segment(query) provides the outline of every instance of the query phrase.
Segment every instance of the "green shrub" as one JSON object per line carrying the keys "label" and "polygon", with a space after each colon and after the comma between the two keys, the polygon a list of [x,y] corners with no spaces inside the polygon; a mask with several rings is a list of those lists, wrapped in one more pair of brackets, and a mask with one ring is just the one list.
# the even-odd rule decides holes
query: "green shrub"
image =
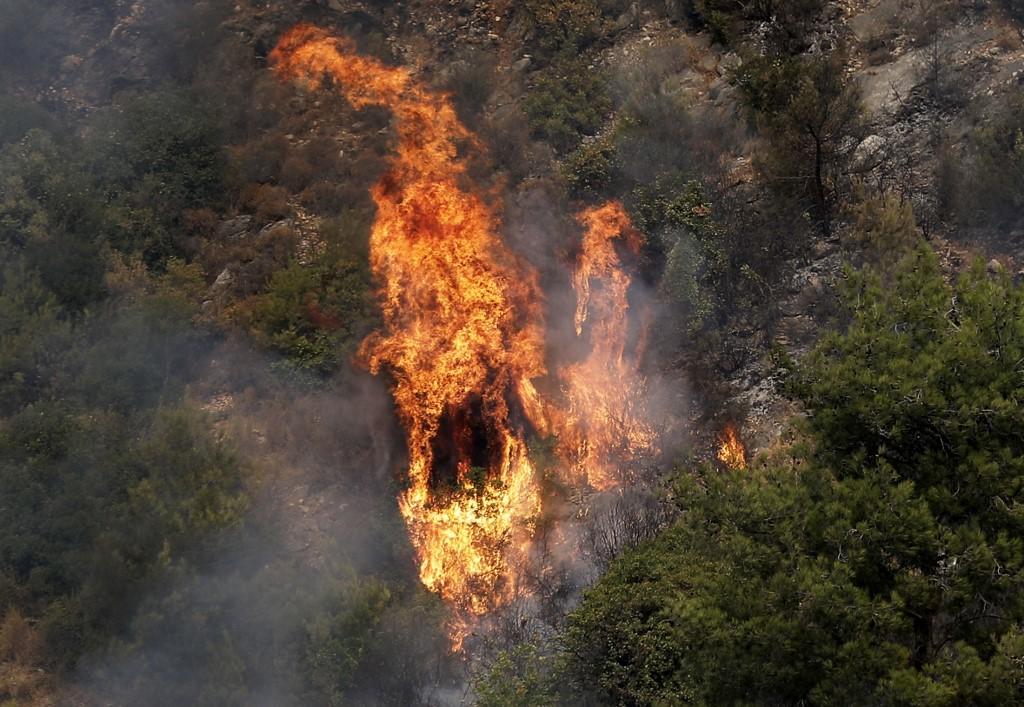
{"label": "green shrub", "polygon": [[723,288],[728,287],[725,233],[715,220],[703,186],[700,182],[677,175],[664,175],[651,184],[634,190],[627,203],[637,227],[654,238],[651,246],[659,251],[664,263],[659,285],[662,294],[671,305],[666,330],[688,335],[715,320]]}
{"label": "green shrub", "polygon": [[748,471],[682,476],[676,491],[682,515],[675,527],[615,563],[569,619],[565,644],[575,693],[593,692],[598,704],[1018,704],[1024,697],[1024,644],[1022,640],[1024,563],[1020,507],[1024,499],[1024,448],[1019,435],[1017,400],[1024,391],[1012,364],[1024,358],[1024,290],[1004,277],[990,278],[981,263],[952,286],[946,282],[936,255],[923,246],[905,260],[889,285],[873,275],[854,277],[846,295],[851,324],[845,331],[828,335],[795,371],[790,369],[790,387],[809,414],[795,444],[764,457]]}
{"label": "green shrub", "polygon": [[609,135],[586,142],[567,156],[561,166],[561,172],[566,181],[570,191],[575,197],[589,197],[598,196],[605,192],[612,182],[615,176],[617,156],[614,144]]}
{"label": "green shrub", "polygon": [[549,55],[571,56],[592,43],[603,34],[603,20],[601,6],[594,0],[525,0],[521,7],[534,31],[535,42],[539,49]]}
{"label": "green shrub", "polygon": [[334,598],[324,611],[307,625],[308,640],[304,662],[308,682],[324,703],[331,706],[346,704],[345,693],[351,688],[373,635],[391,598],[390,592],[380,582],[371,582]]}
{"label": "green shrub", "polygon": [[566,152],[578,145],[584,135],[594,135],[604,122],[611,108],[611,104],[604,78],[600,71],[588,67],[582,59],[558,63],[540,76],[527,95],[524,108],[534,135],[546,139],[560,152]]}
{"label": "green shrub", "polygon": [[191,553],[209,530],[238,522],[243,505],[240,462],[229,450],[206,433],[207,422],[188,410],[172,407],[155,414],[137,408],[127,416],[65,404],[35,403],[11,418],[0,437],[0,492],[13,506],[0,520],[0,560],[8,579],[0,599],[6,606],[15,601],[42,624],[49,663],[71,668],[83,653],[99,649],[113,633],[125,627],[135,605],[147,586],[144,581],[161,563]]}
{"label": "green shrub", "polygon": [[273,274],[266,290],[248,303],[250,325],[258,340],[286,357],[288,365],[300,371],[328,374],[351,354],[373,322],[371,285],[364,246],[365,230],[358,222],[338,222],[325,228],[326,248],[310,263],[292,262],[289,266]]}
{"label": "green shrub", "polygon": [[859,86],[845,73],[843,57],[833,56],[795,61],[773,61],[755,60],[749,71],[741,68],[739,81],[747,107],[755,117],[764,146],[756,158],[757,169],[778,197],[787,200],[795,210],[807,211],[823,235],[832,235],[834,217],[850,190],[850,165],[856,148],[864,137],[865,125]]}
{"label": "green shrub", "polygon": [[758,0],[751,2],[740,0],[695,0],[694,7],[698,17],[707,25],[716,40],[723,44],[734,43],[749,22],[770,22],[768,39],[776,50],[789,54],[799,53],[805,46],[807,33],[811,23],[817,18],[824,6],[824,0]]}

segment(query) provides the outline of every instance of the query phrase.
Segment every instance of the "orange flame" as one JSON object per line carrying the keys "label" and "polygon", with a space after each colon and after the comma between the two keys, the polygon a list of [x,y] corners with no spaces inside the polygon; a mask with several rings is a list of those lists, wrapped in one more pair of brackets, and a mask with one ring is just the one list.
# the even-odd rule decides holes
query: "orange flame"
{"label": "orange flame", "polygon": [[623,272],[614,242],[636,253],[642,241],[619,203],[586,211],[579,219],[587,230],[573,285],[577,293],[576,331],[581,338],[589,322],[590,356],[561,373],[565,412],[543,399],[533,382],[545,375],[541,299],[536,273],[508,250],[498,236],[496,212],[468,186],[467,164],[458,151],[459,145],[477,146],[475,137],[460,123],[447,97],[426,91],[407,71],[356,54],[352,45],[308,24],[290,30],[270,56],[277,74],[316,87],[325,77],[333,80],[355,108],[383,104],[393,112],[398,146],[386,173],[371,192],[378,212],[371,234],[371,267],[379,282],[384,327],[364,341],[358,357],[374,373],[389,372],[397,410],[406,434],[409,455],[408,484],[398,503],[417,555],[421,581],[456,608],[451,640],[456,651],[480,616],[508,602],[521,587],[520,571],[531,546],[533,523],[541,509],[537,475],[527,451],[527,423],[543,436],[557,431],[562,455],[578,479],[602,490],[616,484],[612,463],[622,439],[629,450],[652,447],[653,436],[633,407],[642,386],[626,351],[629,277]]}
{"label": "orange flame", "polygon": [[744,446],[739,439],[736,431],[733,425],[729,424],[723,430],[719,436],[719,448],[716,455],[719,460],[728,467],[735,470],[740,470],[746,468],[747,464],[746,451]]}
{"label": "orange flame", "polygon": [[462,615],[480,615],[502,603],[516,589],[515,555],[527,541],[530,522],[540,509],[538,489],[521,425],[514,423],[524,395],[535,395],[529,380],[544,374],[538,293],[535,274],[510,254],[497,236],[495,216],[482,199],[461,186],[467,166],[456,150],[458,141],[473,141],[446,97],[426,92],[404,68],[393,68],[355,54],[350,44],[305,24],[294,29],[283,39],[271,57],[280,75],[314,82],[326,75],[336,81],[354,107],[382,104],[393,110],[398,138],[397,154],[372,194],[378,212],[371,236],[371,266],[380,282],[384,329],[365,340],[359,356],[374,374],[385,368],[393,378],[393,395],[408,438],[409,486],[400,499],[400,508],[418,554],[422,582],[454,604]]}
{"label": "orange flame", "polygon": [[567,406],[559,427],[562,452],[577,477],[602,491],[619,484],[616,466],[654,448],[655,433],[643,419],[639,406],[643,396],[644,380],[637,374],[635,358],[626,356],[629,304],[627,295],[631,280],[624,270],[616,246],[617,241],[635,256],[643,242],[643,237],[632,225],[621,203],[611,202],[602,206],[588,209],[577,217],[585,232],[573,282],[577,297],[575,328],[577,336],[583,336],[585,325],[589,322],[590,353],[583,361],[567,367],[560,373]]}

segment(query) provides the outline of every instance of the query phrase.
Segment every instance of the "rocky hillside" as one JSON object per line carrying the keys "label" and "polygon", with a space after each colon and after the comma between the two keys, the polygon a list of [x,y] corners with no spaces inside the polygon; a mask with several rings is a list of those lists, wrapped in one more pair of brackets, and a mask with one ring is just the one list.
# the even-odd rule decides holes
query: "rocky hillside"
{"label": "rocky hillside", "polygon": [[[888,287],[922,242],[938,255],[942,277],[952,284],[979,259],[989,279],[1024,280],[1024,14],[1015,0],[843,0],[749,3],[720,0],[304,0],[130,0],[39,3],[17,0],[0,11],[0,255],[10,262],[0,303],[11,345],[0,346],[0,439],[13,507],[29,509],[0,529],[9,548],[0,554],[0,698],[15,704],[293,704],[467,704],[492,693],[466,676],[535,663],[511,649],[522,643],[547,658],[584,586],[620,552],[649,539],[673,518],[674,475],[714,463],[724,430],[736,428],[749,456],[787,454],[794,420],[814,397],[794,393],[792,367],[853,316],[841,293],[853,268],[868,268]],[[370,196],[395,146],[394,119],[383,108],[356,109],[335,92],[310,90],[274,77],[268,56],[284,32],[303,21],[352,39],[361,53],[409,70],[431,90],[447,94],[479,145],[466,147],[474,189],[500,207],[501,236],[538,274],[548,320],[571,315],[569,265],[579,248],[580,226],[571,215],[588,205],[620,200],[646,241],[631,266],[633,310],[643,312],[643,367],[663,441],[651,486],[619,503],[572,495],[552,517],[589,542],[585,564],[546,554],[529,611],[502,617],[465,666],[445,655],[441,602],[420,587],[393,499],[402,485],[403,439],[384,385],[350,366],[359,344],[380,322],[368,260],[368,233],[376,211]],[[174,446],[188,447],[197,473],[178,483]],[[81,518],[80,528],[47,525],[49,518]],[[183,602],[202,606],[179,624]],[[203,644],[196,656],[182,652],[181,642]],[[203,677],[175,686],[179,672]]]}

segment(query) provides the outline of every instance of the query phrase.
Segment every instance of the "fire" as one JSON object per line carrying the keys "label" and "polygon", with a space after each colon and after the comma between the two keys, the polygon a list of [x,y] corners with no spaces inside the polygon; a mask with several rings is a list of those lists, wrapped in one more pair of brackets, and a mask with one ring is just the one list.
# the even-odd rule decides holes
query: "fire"
{"label": "fire", "polygon": [[522,587],[521,572],[530,550],[534,522],[541,510],[539,484],[527,445],[528,434],[558,434],[562,455],[578,480],[603,490],[617,483],[611,463],[623,442],[630,451],[653,446],[653,433],[641,423],[633,404],[642,386],[626,353],[629,278],[622,270],[615,243],[635,253],[643,240],[617,202],[580,215],[586,233],[574,280],[578,301],[575,323],[578,337],[590,336],[591,354],[560,373],[565,410],[541,396],[534,382],[545,376],[542,298],[535,271],[510,252],[499,237],[496,210],[473,190],[459,146],[478,147],[476,139],[459,121],[447,96],[427,91],[408,71],[356,54],[353,45],[310,25],[300,25],[288,33],[270,56],[277,74],[317,88],[328,77],[355,107],[383,104],[393,112],[398,147],[385,174],[371,192],[378,211],[371,233],[371,266],[380,286],[383,327],[363,343],[358,358],[373,373],[387,372],[409,450],[408,485],[398,504],[416,552],[421,581],[455,607],[452,641],[457,651],[478,617],[506,604]]}
{"label": "fire", "polygon": [[719,448],[716,456],[722,463],[732,469],[738,470],[746,468],[747,464],[746,451],[744,446],[738,437],[735,429],[733,425],[729,424],[723,430],[719,436]]}
{"label": "fire", "polygon": [[544,374],[538,293],[535,274],[509,253],[498,237],[496,216],[480,197],[464,188],[467,167],[457,150],[459,142],[473,142],[446,97],[430,93],[412,79],[410,73],[355,54],[352,45],[307,25],[291,30],[271,56],[280,75],[314,82],[326,75],[335,80],[353,106],[385,105],[393,111],[398,139],[397,154],[372,193],[378,213],[371,235],[371,266],[380,283],[384,328],[364,342],[359,357],[374,374],[386,369],[393,380],[393,395],[406,433],[409,456],[409,485],[398,502],[418,555],[422,582],[448,600],[464,615],[481,615],[501,603],[516,590],[516,555],[528,541],[530,521],[540,510],[538,487],[520,422],[524,394],[535,396],[530,380]]}
{"label": "fire", "polygon": [[635,357],[627,356],[629,303],[627,297],[631,281],[622,266],[616,242],[635,256],[644,238],[633,226],[621,203],[612,202],[582,212],[577,218],[585,231],[573,281],[577,302],[574,325],[577,336],[582,337],[589,322],[590,353],[583,361],[567,367],[560,374],[566,406],[560,427],[560,443],[576,479],[582,479],[601,491],[619,484],[616,467],[641,453],[653,450],[655,435],[638,408],[643,396],[644,381],[637,373]]}

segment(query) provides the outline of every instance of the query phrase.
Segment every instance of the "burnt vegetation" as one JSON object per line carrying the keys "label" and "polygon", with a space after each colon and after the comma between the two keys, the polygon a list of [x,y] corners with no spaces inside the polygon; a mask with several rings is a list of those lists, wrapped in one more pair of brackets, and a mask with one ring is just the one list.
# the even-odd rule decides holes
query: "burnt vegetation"
{"label": "burnt vegetation", "polygon": [[[525,0],[519,3],[462,3],[210,2],[120,3],[12,0],[0,6],[0,705],[565,705],[776,704],[995,705],[1024,703],[1024,448],[1020,442],[1024,327],[1024,6],[1017,0],[921,3],[887,0],[863,12],[829,0]],[[450,101],[479,144],[457,145],[485,199],[505,205],[494,223],[513,253],[536,271],[546,321],[572,321],[571,272],[582,230],[568,214],[610,201],[621,203],[644,243],[628,257],[631,353],[650,388],[658,450],[617,459],[626,487],[602,493],[568,483],[557,473],[559,442],[515,405],[512,424],[527,443],[543,504],[530,522],[534,540],[511,598],[451,655],[449,606],[424,588],[396,500],[407,488],[403,437],[385,392],[354,363],[367,336],[381,328],[381,284],[371,269],[372,193],[397,146],[395,117],[379,106],[356,109],[340,94],[278,80],[267,67],[276,40],[297,21],[317,22],[388,66],[406,66]],[[461,410],[445,410],[432,483],[452,499],[485,497],[487,462],[502,453]],[[715,439],[726,419],[752,444],[750,466],[733,470],[714,460]],[[580,342],[551,338],[543,352],[550,369],[582,359]],[[557,399],[566,385],[552,376],[540,391]],[[470,486],[458,482],[457,461],[470,468]]]}

